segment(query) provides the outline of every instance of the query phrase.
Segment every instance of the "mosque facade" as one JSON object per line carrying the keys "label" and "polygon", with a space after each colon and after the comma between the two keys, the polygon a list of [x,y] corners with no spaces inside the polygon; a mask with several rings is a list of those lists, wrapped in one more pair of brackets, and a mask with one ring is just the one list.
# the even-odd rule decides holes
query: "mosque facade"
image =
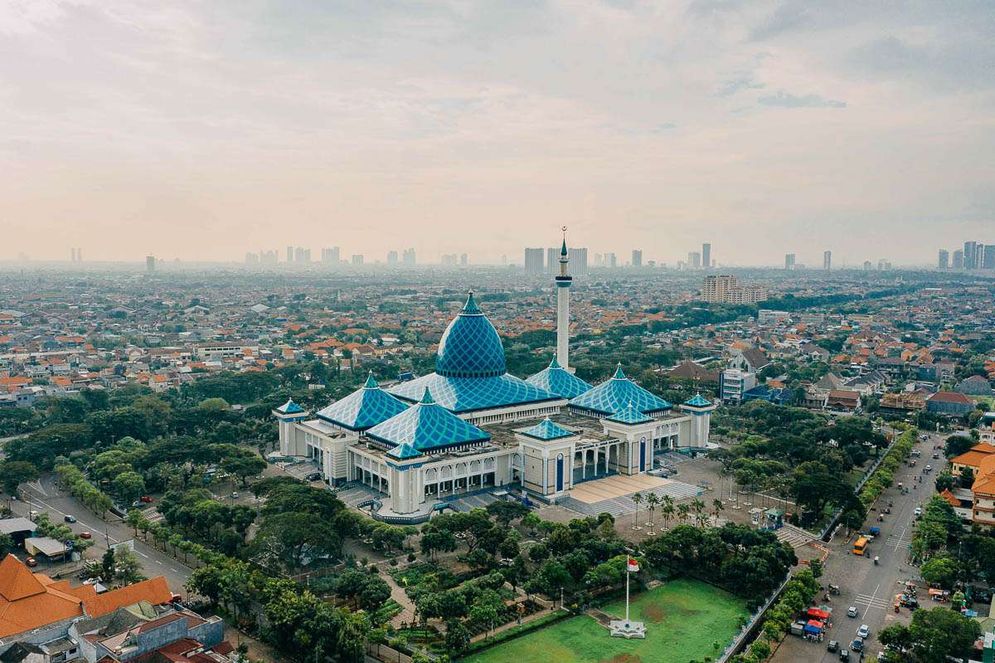
{"label": "mosque facade", "polygon": [[568,494],[575,484],[615,474],[631,475],[651,471],[655,452],[707,446],[710,416],[716,406],[699,394],[676,407],[627,378],[620,363],[611,378],[594,387],[575,375],[568,365],[570,279],[565,239],[561,249],[560,272],[555,278],[557,309],[557,348],[548,367],[524,380],[507,373],[502,339],[470,293],[462,310],[445,330],[438,347],[435,372],[382,388],[371,374],[362,388],[312,414],[290,400],[272,412],[278,421],[281,455],[313,458],[327,484],[361,483],[382,494],[376,517],[392,522],[416,522],[428,518],[447,498],[482,490],[516,486],[547,502]]}

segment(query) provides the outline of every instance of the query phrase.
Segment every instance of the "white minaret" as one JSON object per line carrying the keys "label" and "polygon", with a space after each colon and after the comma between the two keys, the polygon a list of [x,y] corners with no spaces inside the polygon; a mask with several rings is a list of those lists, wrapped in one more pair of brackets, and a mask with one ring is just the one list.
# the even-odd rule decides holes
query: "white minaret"
{"label": "white minaret", "polygon": [[557,361],[565,370],[570,370],[568,361],[569,345],[569,323],[570,319],[569,308],[569,289],[572,283],[572,278],[568,273],[568,254],[565,239],[566,225],[562,228],[564,235],[559,260],[560,272],[555,278],[557,294]]}

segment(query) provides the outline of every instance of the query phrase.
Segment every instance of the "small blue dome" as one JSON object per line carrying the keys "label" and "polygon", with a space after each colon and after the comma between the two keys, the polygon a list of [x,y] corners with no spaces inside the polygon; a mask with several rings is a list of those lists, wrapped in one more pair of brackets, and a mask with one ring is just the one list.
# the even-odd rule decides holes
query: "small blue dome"
{"label": "small blue dome", "polygon": [[447,328],[443,335],[438,349],[436,363],[436,372],[440,375],[448,377],[489,377],[500,376],[506,373],[505,356],[502,343],[494,327],[478,308],[471,291],[463,309]]}

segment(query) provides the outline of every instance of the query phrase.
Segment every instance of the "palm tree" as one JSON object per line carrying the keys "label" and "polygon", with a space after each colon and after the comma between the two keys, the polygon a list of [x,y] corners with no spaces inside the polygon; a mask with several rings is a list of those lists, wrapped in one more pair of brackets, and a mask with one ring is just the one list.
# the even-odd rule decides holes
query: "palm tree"
{"label": "palm tree", "polygon": [[724,506],[721,499],[714,499],[712,504],[713,506],[713,511],[716,521],[716,525],[718,524],[718,520],[720,512],[724,509]]}
{"label": "palm tree", "polygon": [[676,511],[673,497],[669,495],[665,495],[662,500],[662,505],[661,512],[665,520],[666,527],[669,529],[670,520],[674,517]]}
{"label": "palm tree", "polygon": [[648,524],[650,529],[649,534],[654,534],[654,527],[655,521],[654,517],[656,508],[660,501],[659,496],[655,493],[650,493],[647,497],[648,507],[650,514],[650,520]]}
{"label": "palm tree", "polygon": [[636,507],[635,516],[632,527],[633,530],[640,530],[641,528],[638,522],[639,505],[643,502],[643,497],[640,492],[636,492],[631,498]]}
{"label": "palm tree", "polygon": [[692,503],[691,507],[695,515],[695,518],[699,527],[703,527],[704,514],[706,510],[706,505],[702,500],[695,498]]}
{"label": "palm tree", "polygon": [[686,503],[682,503],[677,505],[677,513],[678,519],[681,524],[685,524],[689,517],[691,510],[690,506]]}

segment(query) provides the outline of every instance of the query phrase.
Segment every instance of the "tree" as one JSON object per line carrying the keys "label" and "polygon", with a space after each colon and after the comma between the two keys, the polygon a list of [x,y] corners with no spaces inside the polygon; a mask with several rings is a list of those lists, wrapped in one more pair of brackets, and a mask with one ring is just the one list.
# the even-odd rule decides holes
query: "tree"
{"label": "tree", "polygon": [[40,476],[39,469],[32,463],[27,461],[13,460],[0,462],[0,486],[2,486],[3,492],[12,497],[16,496],[19,486],[23,483],[36,480]]}
{"label": "tree", "polygon": [[216,445],[223,448],[226,455],[222,457],[220,465],[223,470],[240,478],[243,487],[247,486],[249,478],[259,475],[267,466],[266,461],[255,452],[230,445]]}
{"label": "tree", "polygon": [[638,524],[639,509],[640,505],[643,501],[643,497],[641,493],[637,492],[631,496],[631,501],[635,504],[636,508],[635,514],[633,522],[632,529],[638,529],[640,528]]}
{"label": "tree", "polygon": [[289,572],[295,572],[315,559],[326,557],[336,558],[341,554],[342,539],[331,523],[315,518],[312,514],[301,512],[290,512],[265,516],[252,543],[254,551],[265,561],[276,563]]}
{"label": "tree", "polygon": [[910,652],[918,663],[945,663],[949,657],[966,658],[981,632],[978,622],[948,608],[939,607],[928,610],[921,609],[914,612],[909,626],[894,624],[882,630],[879,636],[882,644],[892,644]]}
{"label": "tree", "polygon": [[141,475],[133,471],[127,471],[117,475],[113,480],[112,485],[113,489],[123,504],[127,505],[136,501],[145,491],[145,483]]}
{"label": "tree", "polygon": [[461,655],[469,648],[471,636],[463,621],[458,619],[454,619],[447,622],[447,628],[445,641],[446,645],[446,651],[455,655]]}
{"label": "tree", "polygon": [[15,545],[11,535],[4,533],[0,533],[0,559],[4,558],[15,549]]}
{"label": "tree", "polygon": [[946,556],[937,556],[931,558],[923,563],[920,569],[920,573],[923,579],[928,583],[937,585],[941,587],[952,587],[956,579],[958,571],[958,567],[955,560]]}

